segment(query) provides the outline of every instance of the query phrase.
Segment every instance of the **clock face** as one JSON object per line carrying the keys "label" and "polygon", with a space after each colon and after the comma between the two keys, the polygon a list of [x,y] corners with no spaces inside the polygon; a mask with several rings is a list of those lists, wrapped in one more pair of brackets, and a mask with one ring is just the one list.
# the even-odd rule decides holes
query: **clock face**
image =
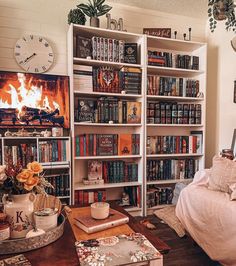
{"label": "clock face", "polygon": [[18,40],[15,46],[14,53],[15,58],[17,62],[24,70],[28,72],[39,73],[45,72],[52,66],[54,57],[52,49],[48,41],[43,38],[39,36],[31,35],[27,35]]}

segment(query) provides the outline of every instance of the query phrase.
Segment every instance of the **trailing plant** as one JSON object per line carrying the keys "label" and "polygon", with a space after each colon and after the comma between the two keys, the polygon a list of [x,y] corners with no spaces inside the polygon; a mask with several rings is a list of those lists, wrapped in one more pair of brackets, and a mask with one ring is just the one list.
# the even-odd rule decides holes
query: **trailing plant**
{"label": "trailing plant", "polygon": [[232,30],[232,31],[236,32],[236,22],[235,9],[234,0],[209,0],[208,2],[209,10],[208,8],[209,23],[210,29],[212,33],[216,29],[217,21],[225,20],[226,31],[227,30],[228,31]]}
{"label": "trailing plant", "polygon": [[68,15],[68,24],[74,23],[75,24],[85,25],[86,21],[86,19],[85,15],[81,9],[77,8],[75,9],[71,9]]}
{"label": "trailing plant", "polygon": [[92,17],[98,17],[104,15],[109,12],[112,8],[111,6],[104,4],[105,0],[92,0],[94,1],[88,0],[88,3],[86,4],[80,4],[76,6],[85,13],[84,14],[88,15],[87,16],[91,18]]}

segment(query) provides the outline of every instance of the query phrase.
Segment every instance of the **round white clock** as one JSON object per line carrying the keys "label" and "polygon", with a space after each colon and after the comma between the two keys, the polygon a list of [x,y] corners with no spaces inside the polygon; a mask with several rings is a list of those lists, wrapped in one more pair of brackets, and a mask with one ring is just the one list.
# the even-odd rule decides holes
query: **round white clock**
{"label": "round white clock", "polygon": [[41,73],[45,72],[52,66],[54,57],[52,48],[51,47],[48,41],[43,38],[39,36],[33,35],[26,35],[17,41],[15,47],[14,52],[14,56],[16,60],[20,67],[22,67],[25,71],[30,72],[37,73]]}

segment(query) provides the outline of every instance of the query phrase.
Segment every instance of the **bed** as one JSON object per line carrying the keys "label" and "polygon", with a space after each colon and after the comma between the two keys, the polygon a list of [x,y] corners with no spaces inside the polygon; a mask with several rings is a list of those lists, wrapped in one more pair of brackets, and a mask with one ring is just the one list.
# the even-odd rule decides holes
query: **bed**
{"label": "bed", "polygon": [[229,194],[227,193],[215,191],[208,189],[209,168],[196,173],[192,183],[181,191],[176,207],[176,215],[184,227],[198,244],[209,256],[213,260],[218,261],[223,265],[236,265],[236,201],[230,201]]}

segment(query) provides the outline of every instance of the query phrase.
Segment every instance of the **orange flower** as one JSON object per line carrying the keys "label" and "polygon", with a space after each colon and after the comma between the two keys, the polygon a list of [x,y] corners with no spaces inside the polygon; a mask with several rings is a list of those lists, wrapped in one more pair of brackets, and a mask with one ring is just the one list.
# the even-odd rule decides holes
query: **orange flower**
{"label": "orange flower", "polygon": [[27,164],[27,168],[32,171],[36,174],[38,174],[42,172],[43,170],[43,168],[41,164],[35,161],[31,163],[29,163]]}
{"label": "orange flower", "polygon": [[39,180],[39,178],[37,177],[31,176],[33,177],[28,178],[26,182],[24,184],[24,189],[28,190],[29,191],[30,191],[38,184]]}
{"label": "orange flower", "polygon": [[17,175],[16,178],[18,181],[23,183],[27,181],[29,178],[33,177],[34,173],[34,172],[27,169],[25,169]]}

